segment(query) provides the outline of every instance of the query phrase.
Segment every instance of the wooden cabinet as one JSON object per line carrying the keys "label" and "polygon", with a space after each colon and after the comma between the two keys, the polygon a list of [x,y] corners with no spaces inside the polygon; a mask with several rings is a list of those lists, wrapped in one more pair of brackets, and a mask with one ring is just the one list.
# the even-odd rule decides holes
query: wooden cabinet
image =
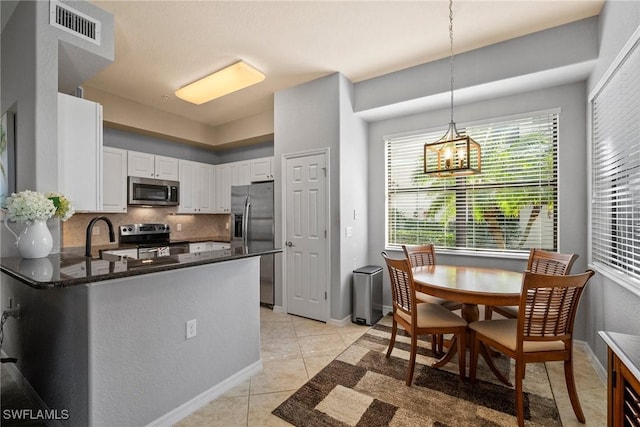
{"label": "wooden cabinet", "polygon": [[102,212],[123,213],[127,211],[127,150],[110,147],[103,147],[103,203]]}
{"label": "wooden cabinet", "polygon": [[608,407],[607,415],[609,427],[628,426],[640,426],[640,336],[635,336],[611,332],[602,332],[598,333],[608,345],[608,395],[607,399]]}
{"label": "wooden cabinet", "polygon": [[178,207],[178,213],[214,213],[214,200],[215,188],[214,183],[215,177],[213,165],[185,160],[179,160],[179,167],[180,195],[180,203]]}
{"label": "wooden cabinet", "polygon": [[84,211],[95,212],[102,210],[102,161],[103,149],[102,106],[94,102],[64,94],[58,93],[58,190],[70,199],[76,211]]}
{"label": "wooden cabinet", "polygon": [[134,151],[128,151],[128,175],[138,177],[159,179],[166,180],[178,181],[179,177],[178,159],[169,157]]}
{"label": "wooden cabinet", "polygon": [[273,157],[267,157],[263,158],[252,159],[250,163],[251,182],[256,182],[269,181],[273,180]]}

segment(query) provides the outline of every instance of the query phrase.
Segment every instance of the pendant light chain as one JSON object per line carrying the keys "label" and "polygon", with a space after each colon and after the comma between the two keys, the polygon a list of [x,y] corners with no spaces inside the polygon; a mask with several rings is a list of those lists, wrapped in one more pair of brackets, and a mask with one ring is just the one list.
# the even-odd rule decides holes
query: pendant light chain
{"label": "pendant light chain", "polygon": [[453,10],[452,6],[453,4],[453,0],[449,0],[449,27],[450,49],[450,96],[451,100],[450,113],[451,118],[450,123],[454,123],[454,66],[453,36]]}

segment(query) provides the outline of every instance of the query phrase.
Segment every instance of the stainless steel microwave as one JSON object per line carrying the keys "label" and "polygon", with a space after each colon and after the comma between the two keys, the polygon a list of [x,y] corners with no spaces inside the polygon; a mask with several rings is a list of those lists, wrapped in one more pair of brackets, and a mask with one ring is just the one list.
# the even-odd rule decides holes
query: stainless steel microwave
{"label": "stainless steel microwave", "polygon": [[128,176],[128,205],[142,205],[177,206],[179,203],[179,181],[174,181],[162,180]]}

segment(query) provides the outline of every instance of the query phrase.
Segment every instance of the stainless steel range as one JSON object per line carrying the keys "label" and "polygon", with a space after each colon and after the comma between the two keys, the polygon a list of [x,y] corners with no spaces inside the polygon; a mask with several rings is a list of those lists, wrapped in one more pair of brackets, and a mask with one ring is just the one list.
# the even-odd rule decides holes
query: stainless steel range
{"label": "stainless steel range", "polygon": [[178,254],[189,252],[189,245],[187,241],[176,241],[172,242],[170,239],[170,226],[167,224],[136,224],[122,225],[119,227],[120,243],[125,243],[136,244],[138,249],[138,259],[145,259]]}

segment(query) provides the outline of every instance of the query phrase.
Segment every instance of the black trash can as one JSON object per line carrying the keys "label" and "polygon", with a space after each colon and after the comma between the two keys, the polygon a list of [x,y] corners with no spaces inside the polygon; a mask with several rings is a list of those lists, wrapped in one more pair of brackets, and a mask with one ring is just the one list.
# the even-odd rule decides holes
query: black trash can
{"label": "black trash can", "polygon": [[382,274],[383,270],[381,266],[370,265],[361,267],[353,271],[352,302],[352,322],[367,325],[374,325],[382,316]]}

